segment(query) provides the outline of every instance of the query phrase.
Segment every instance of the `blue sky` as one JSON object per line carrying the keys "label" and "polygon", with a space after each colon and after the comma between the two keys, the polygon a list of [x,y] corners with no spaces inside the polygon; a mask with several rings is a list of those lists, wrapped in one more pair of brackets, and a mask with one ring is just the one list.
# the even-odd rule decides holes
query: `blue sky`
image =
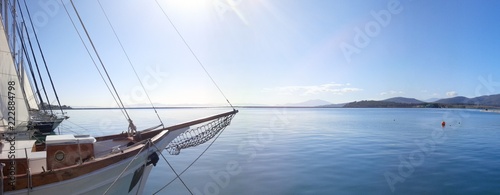
{"label": "blue sky", "polygon": [[[232,103],[238,105],[261,104],[272,105],[298,102],[314,99],[321,99],[334,103],[371,99],[377,100],[400,96],[422,99],[452,97],[457,95],[470,97],[500,93],[500,44],[499,1],[486,1],[378,0],[374,1],[356,0],[184,0],[157,0]],[[100,0],[115,30],[154,103],[159,105],[168,104],[224,104],[225,101],[176,33],[154,0],[141,1],[135,0],[112,1]],[[85,50],[60,1],[46,0],[28,4],[36,19],[35,24],[62,103],[74,106],[114,106],[113,101]],[[136,105],[148,103],[130,66],[96,0],[76,0],[75,4],[120,94],[128,105]],[[75,13],[71,8],[70,12],[73,18]]]}

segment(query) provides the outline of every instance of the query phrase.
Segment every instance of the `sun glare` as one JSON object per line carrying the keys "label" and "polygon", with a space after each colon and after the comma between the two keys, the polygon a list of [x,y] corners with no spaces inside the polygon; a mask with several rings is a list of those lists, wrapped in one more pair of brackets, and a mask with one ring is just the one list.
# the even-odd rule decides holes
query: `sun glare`
{"label": "sun glare", "polygon": [[170,0],[166,2],[166,3],[176,9],[191,11],[196,11],[201,9],[206,8],[209,6],[211,1],[209,0]]}

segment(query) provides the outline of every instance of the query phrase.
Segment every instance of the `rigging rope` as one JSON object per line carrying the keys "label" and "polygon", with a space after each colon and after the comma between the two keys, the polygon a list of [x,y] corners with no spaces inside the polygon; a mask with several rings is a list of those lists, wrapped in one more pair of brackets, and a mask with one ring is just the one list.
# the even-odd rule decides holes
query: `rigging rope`
{"label": "rigging rope", "polygon": [[[45,87],[40,71],[34,50],[32,44],[30,37],[31,36],[27,36],[29,47],[30,45],[30,50],[32,54],[35,65],[38,75],[42,88],[42,90],[47,101],[47,104],[50,105],[50,101],[47,94]],[[39,97],[42,105],[42,109],[46,110],[44,104],[43,105],[43,100],[40,95]],[[20,10],[22,20],[25,21],[23,12],[21,11]],[[26,30],[28,29],[25,22],[23,25]],[[52,114],[53,114],[52,109],[49,105],[49,109],[51,113]],[[18,5],[20,6],[19,3]]]}
{"label": "rigging rope", "polygon": [[[44,56],[41,46],[38,39],[36,31],[33,24],[30,12],[26,3],[26,0],[24,0],[24,2],[26,10],[32,29],[33,33],[35,37],[36,42],[38,46],[39,50],[41,56],[50,82],[56,99],[58,103],[62,115],[64,115],[64,111],[63,110],[59,99],[50,73]],[[50,107],[51,107],[50,103],[49,106]]]}
{"label": "rigging rope", "polygon": [[[26,60],[30,71],[29,71],[32,77],[34,85],[35,85],[36,90],[35,94],[36,93],[40,101],[41,106],[42,110],[45,110],[45,106],[44,106],[42,97],[40,93],[40,90],[38,86],[38,81],[37,83],[36,77],[34,73],[33,67],[30,59],[29,54],[26,48],[26,44],[24,40],[25,39],[20,39],[22,51],[26,56]],[[17,29],[18,33],[22,35],[22,34],[20,31],[19,27],[15,29]],[[21,25],[22,28],[25,25]],[[23,21],[22,24],[24,24]]]}
{"label": "rigging rope", "polygon": [[111,85],[118,100],[121,105],[121,109],[123,109],[126,115],[127,120],[129,123],[129,125],[133,125],[129,115],[113,83],[108,73],[100,56],[97,51],[95,46],[80,16],[73,2],[73,0],[70,0],[70,1],[75,12],[81,24],[84,31],[87,36],[92,47],[107,77]]}
{"label": "rigging rope", "polygon": [[153,145],[157,150],[165,161],[169,166],[176,176],[176,178],[180,178],[179,179],[187,190],[188,190],[191,195],[193,195],[193,193],[188,187],[184,181],[180,177],[180,176],[171,165],[163,154],[162,152],[163,151],[159,149],[155,144],[151,142]]}
{"label": "rigging rope", "polygon": [[150,97],[145,88],[136,71],[136,70],[131,61],[128,54],[124,48],[124,47],[116,32],[105,11],[101,3],[100,4],[100,0],[97,0],[98,3],[104,15],[114,34],[114,35],[118,42],[130,65],[136,77],[145,93],[147,98],[155,112],[159,120],[163,127],[164,127],[163,123],[157,111],[150,98]]}
{"label": "rigging rope", "polygon": [[[108,90],[112,96],[113,100],[114,100],[118,107],[120,107],[120,105],[110,87],[103,75],[98,66],[86,44],[76,26],[67,8],[62,0],[61,0],[61,4],[62,4],[74,28],[77,33],[89,56],[98,72],[101,78],[105,84]],[[123,114],[125,118],[127,117],[123,110],[121,108],[120,110],[122,114]]]}
{"label": "rigging rope", "polygon": [[[226,128],[222,128],[222,129],[220,132],[205,149],[194,161],[190,164],[175,178],[171,180],[166,184],[158,190],[152,194],[156,194],[158,193],[167,187],[179,177],[195,164],[206,152],[212,146],[222,133],[225,129]],[[231,118],[233,117],[232,115]]]}
{"label": "rigging rope", "polygon": [[65,126],[66,123],[67,125],[67,121],[68,122],[88,132],[92,131],[91,130],[87,128],[82,126],[75,123],[70,120],[66,120],[66,122],[65,123],[61,123],[59,127],[57,128],[62,128],[63,130],[68,131],[74,134],[79,134],[78,132],[71,130],[75,128],[74,127],[70,128]]}
{"label": "rigging rope", "polygon": [[132,163],[133,162],[136,160],[139,155],[144,150],[142,149],[146,148],[146,144],[149,144],[151,141],[149,138],[146,143],[144,145],[139,151],[127,165],[124,169],[116,178],[113,182],[106,190],[103,194],[107,194],[108,192],[111,188],[125,172],[129,167]]}
{"label": "rigging rope", "polygon": [[180,32],[176,27],[170,18],[162,7],[159,3],[158,0],[155,0],[156,3],[163,13],[164,15],[172,26],[183,42],[197,61],[198,63],[213,83],[230,106],[235,110],[235,109],[226,96],[218,85],[212,77],[204,66],[200,59],[199,59],[190,46],[184,38]]}

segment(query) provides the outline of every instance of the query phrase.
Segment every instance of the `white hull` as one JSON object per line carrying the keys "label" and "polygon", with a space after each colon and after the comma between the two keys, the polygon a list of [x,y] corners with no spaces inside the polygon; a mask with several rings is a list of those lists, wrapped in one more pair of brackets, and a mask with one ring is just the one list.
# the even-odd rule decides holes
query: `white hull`
{"label": "white hull", "polygon": [[[146,149],[135,157],[131,157],[106,167],[84,175],[68,180],[33,188],[29,190],[25,189],[21,190],[5,192],[6,195],[15,194],[45,195],[52,194],[87,194],[91,195],[100,194],[115,194],[119,195],[130,194],[142,194],[143,189],[149,174],[153,168],[152,164],[146,166],[149,155],[156,152],[160,152],[176,137],[187,130],[189,128],[186,128],[170,132],[169,134],[153,146]],[[135,173],[139,179],[134,182],[132,181]],[[139,170],[143,168],[143,172]]]}
{"label": "white hull", "polygon": [[[129,159],[97,171],[69,180],[34,188],[30,190],[24,190],[14,191],[3,193],[7,195],[16,194],[25,194],[38,195],[59,194],[104,194],[108,190],[106,194],[143,194],[139,190],[141,186],[137,185],[129,192],[129,188],[135,171],[145,164],[147,156],[145,152],[144,155],[137,156],[137,160],[130,165],[124,173],[109,190],[108,189],[111,185],[127,166],[132,159]],[[141,179],[146,179],[149,175],[143,174]],[[149,165],[146,169],[152,169],[153,165]]]}

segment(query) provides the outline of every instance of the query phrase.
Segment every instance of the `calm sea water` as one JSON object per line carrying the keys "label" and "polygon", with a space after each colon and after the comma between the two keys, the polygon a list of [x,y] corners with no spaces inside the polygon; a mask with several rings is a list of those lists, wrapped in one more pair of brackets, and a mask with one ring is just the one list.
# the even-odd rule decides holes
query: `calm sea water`
{"label": "calm sea water", "polygon": [[[476,110],[430,109],[285,109],[241,109],[231,124],[207,152],[190,168],[181,177],[193,193],[198,194],[399,194],[500,194],[500,114],[481,112]],[[72,110],[67,113],[72,117],[61,126],[62,133],[73,132],[97,136],[124,131],[127,127],[127,123],[119,110]],[[165,124],[172,124],[226,111],[222,109],[163,109],[158,111]],[[165,162],[160,162],[151,174],[144,194],[153,194],[176,176]],[[182,150],[179,156],[164,154],[177,172],[184,170],[209,144],[205,144],[194,148]],[[159,124],[157,117],[152,110],[131,110],[130,114],[139,129]],[[190,194],[178,179],[157,194]],[[444,120],[448,124],[443,129],[440,123]]]}

